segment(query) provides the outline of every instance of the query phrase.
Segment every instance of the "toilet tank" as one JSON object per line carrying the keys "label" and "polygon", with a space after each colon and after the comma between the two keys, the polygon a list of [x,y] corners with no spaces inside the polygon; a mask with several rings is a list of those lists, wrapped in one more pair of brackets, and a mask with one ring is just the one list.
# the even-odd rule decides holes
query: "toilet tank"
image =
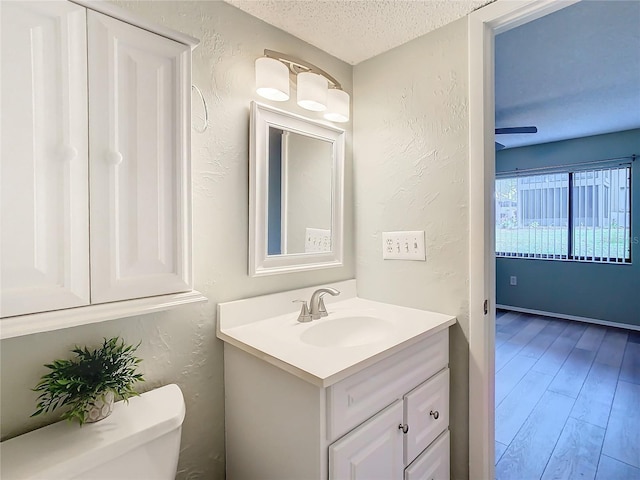
{"label": "toilet tank", "polygon": [[0,443],[0,479],[5,480],[31,479],[54,480],[79,479],[86,480],[171,480],[175,479],[180,444],[181,428],[185,413],[185,405],[181,390],[177,385],[168,385],[129,399],[129,403],[117,402],[111,415],[105,419],[96,423],[83,425],[62,421]]}

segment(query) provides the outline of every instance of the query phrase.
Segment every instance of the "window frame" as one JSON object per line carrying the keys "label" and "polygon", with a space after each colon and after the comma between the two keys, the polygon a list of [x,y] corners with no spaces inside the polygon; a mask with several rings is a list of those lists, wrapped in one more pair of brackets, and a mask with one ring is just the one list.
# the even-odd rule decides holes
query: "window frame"
{"label": "window frame", "polygon": [[[498,194],[497,181],[502,180],[553,174],[567,174],[566,186],[567,190],[567,242],[562,246],[565,252],[560,254],[554,253],[525,253],[497,251],[497,233],[494,242],[495,258],[508,258],[578,262],[624,265],[632,265],[633,251],[632,225],[633,221],[632,208],[633,199],[632,162],[618,163],[591,164],[587,167],[580,164],[557,167],[513,171],[507,172],[496,172],[494,191],[494,211],[497,211]],[[574,190],[582,186],[575,187],[574,180],[576,174],[588,172],[607,171],[611,172],[617,169],[627,169],[628,173],[627,179],[624,215],[628,213],[628,237],[626,241],[628,248],[628,258],[626,248],[620,257],[611,256],[579,255],[574,252],[575,224],[576,220],[574,208]],[[603,185],[603,189],[610,191],[610,196],[603,196],[603,218],[611,218],[614,200],[611,195],[620,195],[620,191],[613,193],[613,185]],[[497,217],[494,221],[494,229],[498,229]],[[608,206],[608,210],[604,208],[605,201]],[[596,205],[596,210],[602,207]],[[587,192],[587,184],[584,191]]]}

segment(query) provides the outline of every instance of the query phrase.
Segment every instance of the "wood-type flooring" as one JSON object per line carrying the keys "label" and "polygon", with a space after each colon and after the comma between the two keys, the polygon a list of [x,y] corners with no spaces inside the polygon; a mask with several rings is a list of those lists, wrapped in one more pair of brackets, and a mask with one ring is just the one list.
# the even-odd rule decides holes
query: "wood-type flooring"
{"label": "wood-type flooring", "polygon": [[496,480],[576,479],[619,480],[640,480],[640,332],[520,313],[499,311],[496,315],[496,376],[495,380],[496,422]]}

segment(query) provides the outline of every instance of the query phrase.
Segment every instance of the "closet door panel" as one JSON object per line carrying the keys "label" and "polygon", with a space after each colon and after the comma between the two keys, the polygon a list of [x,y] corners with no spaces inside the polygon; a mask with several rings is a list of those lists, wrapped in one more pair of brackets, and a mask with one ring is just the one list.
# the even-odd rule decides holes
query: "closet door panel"
{"label": "closet door panel", "polygon": [[98,303],[191,290],[190,249],[189,172],[188,168],[190,88],[190,47],[92,11],[88,13],[89,33],[90,154],[91,184],[91,259],[92,303]]}
{"label": "closet door panel", "polygon": [[1,134],[2,139],[0,177],[1,284],[0,315],[4,317],[80,306],[89,304],[89,279],[87,113],[86,9],[72,3],[60,1],[42,2],[2,2],[0,6],[2,19]]}

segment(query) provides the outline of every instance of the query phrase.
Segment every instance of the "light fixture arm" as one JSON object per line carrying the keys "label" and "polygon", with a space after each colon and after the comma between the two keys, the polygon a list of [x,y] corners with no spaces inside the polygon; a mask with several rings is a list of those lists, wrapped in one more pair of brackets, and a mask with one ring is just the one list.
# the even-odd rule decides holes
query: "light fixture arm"
{"label": "light fixture arm", "polygon": [[265,49],[264,54],[266,57],[275,59],[283,63],[287,64],[291,72],[297,75],[298,73],[307,72],[318,74],[324,77],[332,84],[332,88],[343,90],[340,84],[336,79],[326,72],[313,64],[286,54],[267,49]]}

